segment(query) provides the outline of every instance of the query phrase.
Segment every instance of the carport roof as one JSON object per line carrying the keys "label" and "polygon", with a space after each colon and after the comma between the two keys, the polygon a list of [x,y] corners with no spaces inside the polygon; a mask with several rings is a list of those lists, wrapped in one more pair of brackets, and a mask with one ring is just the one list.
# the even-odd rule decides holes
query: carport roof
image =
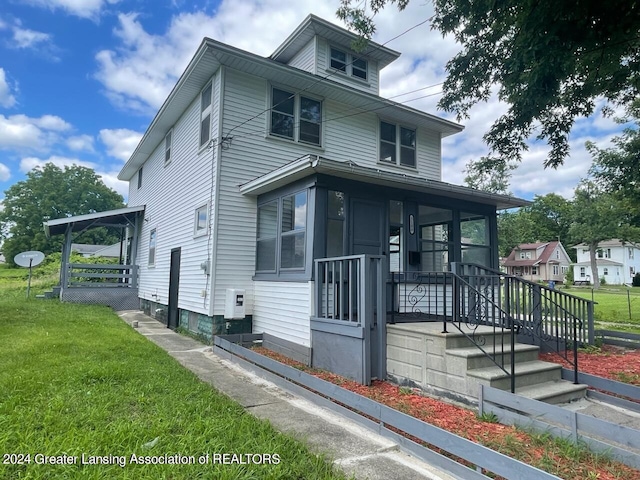
{"label": "carport roof", "polygon": [[132,224],[137,214],[145,210],[145,205],[136,206],[113,210],[56,219],[43,222],[43,226],[47,237],[65,233],[70,225],[71,231],[75,232],[94,227],[120,227]]}

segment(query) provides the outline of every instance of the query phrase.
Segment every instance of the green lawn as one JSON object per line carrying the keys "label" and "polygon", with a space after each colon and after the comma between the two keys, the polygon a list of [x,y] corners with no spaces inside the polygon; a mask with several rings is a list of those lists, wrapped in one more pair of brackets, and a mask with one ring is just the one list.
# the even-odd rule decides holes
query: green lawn
{"label": "green lawn", "polygon": [[[596,321],[611,323],[636,324],[640,327],[640,287],[608,286],[602,286],[597,292],[589,288],[583,287],[562,288],[562,291],[578,296],[589,299],[594,299],[597,304],[594,309],[594,316]],[[629,303],[631,307],[631,319],[629,316]]]}
{"label": "green lawn", "polygon": [[[320,479],[343,478],[322,458],[310,453],[304,445],[275,431],[267,422],[257,420],[237,404],[200,381],[165,352],[138,334],[106,307],[63,304],[55,300],[24,299],[24,290],[7,281],[2,270],[0,286],[0,456],[0,478],[77,478],[102,479],[113,478],[186,479],[201,478],[234,479],[278,478],[287,479]],[[212,465],[213,454],[270,454],[279,456],[279,464]],[[131,455],[145,456],[156,461],[176,454],[194,458],[196,465],[157,465],[132,463]],[[83,453],[86,461],[91,456],[104,456],[109,465],[81,465]],[[72,465],[41,464],[46,460],[76,460]],[[210,459],[204,466],[196,463],[207,453]],[[127,465],[120,466],[121,456]],[[6,465],[20,461],[22,465]],[[7,454],[30,455],[20,457]]]}

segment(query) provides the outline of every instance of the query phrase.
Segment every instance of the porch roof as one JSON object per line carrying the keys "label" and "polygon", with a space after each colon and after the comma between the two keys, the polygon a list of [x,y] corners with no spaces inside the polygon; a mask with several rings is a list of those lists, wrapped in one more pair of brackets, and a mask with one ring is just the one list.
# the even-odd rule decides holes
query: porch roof
{"label": "porch roof", "polygon": [[485,192],[470,188],[430,179],[392,172],[383,171],[379,169],[360,166],[353,162],[344,162],[331,160],[315,155],[306,155],[298,159],[240,186],[240,192],[245,195],[257,196],[271,191],[313,174],[325,174],[372,184],[436,195],[495,206],[498,209],[514,208],[531,204],[526,200],[509,196]]}
{"label": "porch roof", "polygon": [[44,231],[48,237],[65,233],[70,225],[72,232],[79,231],[92,227],[109,226],[126,226],[133,223],[136,215],[145,210],[145,205],[136,206],[113,210],[56,219],[43,222]]}

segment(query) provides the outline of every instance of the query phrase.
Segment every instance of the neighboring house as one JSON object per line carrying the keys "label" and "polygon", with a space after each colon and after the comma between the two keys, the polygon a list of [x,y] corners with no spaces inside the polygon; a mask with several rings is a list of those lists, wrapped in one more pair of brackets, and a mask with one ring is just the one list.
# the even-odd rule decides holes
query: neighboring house
{"label": "neighboring house", "polygon": [[81,255],[84,257],[89,257],[94,256],[95,253],[108,247],[107,245],[97,245],[85,244],[71,243],[71,251]]}
{"label": "neighboring house", "polygon": [[[599,243],[596,252],[597,273],[600,280],[604,279],[606,284],[620,285],[625,284],[631,284],[636,273],[640,271],[640,244],[622,241],[617,239],[611,239]],[[593,282],[593,275],[591,267],[589,246],[583,243],[573,247],[577,253],[577,261],[574,265],[574,280],[580,282]]]}
{"label": "neighboring house", "polygon": [[561,242],[555,241],[550,242],[541,242],[525,244],[521,244],[514,248],[504,262],[506,273],[520,277],[534,282],[545,281],[564,282],[564,279],[571,263],[571,260]]}
{"label": "neighboring house", "polygon": [[6,261],[4,255],[0,253],[0,263],[6,263]]}
{"label": "neighboring house", "polygon": [[[361,54],[350,49],[356,35],[310,14],[271,56],[266,58],[205,38],[117,178],[129,182],[129,207],[120,212],[133,227],[132,259],[140,273],[136,285],[142,308],[174,328],[180,326],[203,335],[249,331],[268,334],[297,351],[314,352],[314,364],[355,365],[354,359],[337,360],[331,352],[370,351],[349,342],[368,341],[369,329],[345,327],[344,312],[360,320],[392,304],[391,272],[405,275],[422,271],[439,272],[433,291],[442,296],[440,308],[452,299],[442,287],[443,273],[462,261],[498,268],[496,210],[524,205],[527,201],[441,182],[443,138],[461,131],[463,126],[379,96],[379,72],[401,54],[371,41]],[[70,231],[73,218],[49,223],[50,232]],[[370,355],[385,359],[384,329]],[[337,339],[330,335],[351,328],[351,332]],[[347,261],[326,260],[345,256]],[[380,302],[365,309],[369,301]],[[108,211],[99,216],[106,222]]]}

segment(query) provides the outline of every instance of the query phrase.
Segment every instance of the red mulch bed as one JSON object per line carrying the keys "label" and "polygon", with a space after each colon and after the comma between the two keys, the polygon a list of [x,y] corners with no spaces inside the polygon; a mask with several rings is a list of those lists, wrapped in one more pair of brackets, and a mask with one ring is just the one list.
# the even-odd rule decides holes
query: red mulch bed
{"label": "red mulch bed", "polygon": [[[399,387],[388,382],[375,381],[368,387],[329,372],[313,369],[264,348],[254,348],[256,352],[303,371],[408,414],[436,426],[483,445],[568,480],[582,480],[588,478],[596,478],[600,480],[640,480],[640,472],[617,462],[610,461],[584,451],[576,453],[569,458],[566,453],[567,448],[550,440],[547,435],[532,435],[514,427],[484,421],[477,417],[474,411],[426,396],[417,391]],[[640,366],[640,353],[632,357],[625,354],[615,354],[623,362],[615,367],[613,371],[625,371],[631,365],[626,361],[631,358]],[[579,360],[581,369],[588,373],[600,374],[582,367],[590,361],[589,354]],[[608,367],[614,367],[612,360]],[[594,365],[599,363],[595,358]],[[548,361],[560,362],[556,359]]]}
{"label": "red mulch bed", "polygon": [[[578,352],[578,361],[579,371],[594,375],[640,386],[640,350],[634,350],[605,344],[602,348]],[[568,362],[555,353],[540,354],[540,359],[551,362],[563,364],[566,368],[573,368]],[[571,353],[568,358],[573,358]]]}

